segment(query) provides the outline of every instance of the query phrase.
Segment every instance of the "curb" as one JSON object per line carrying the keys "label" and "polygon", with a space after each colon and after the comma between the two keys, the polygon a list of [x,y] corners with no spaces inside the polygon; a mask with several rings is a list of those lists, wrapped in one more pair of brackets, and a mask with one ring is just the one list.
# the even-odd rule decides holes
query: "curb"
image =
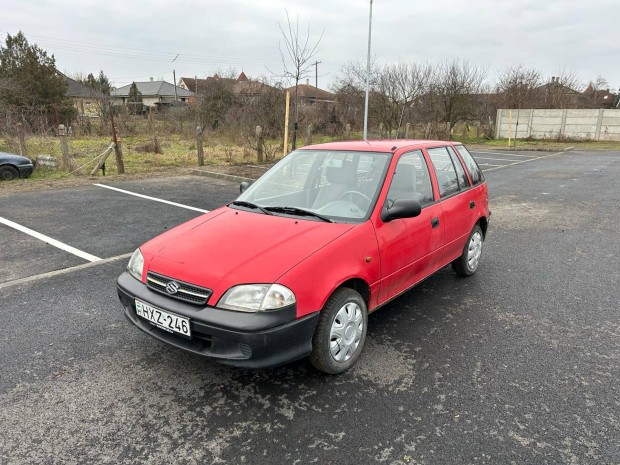
{"label": "curb", "polygon": [[245,181],[250,183],[254,182],[257,178],[250,178],[222,173],[210,171],[199,169],[192,169],[190,174],[200,176],[210,177],[213,178],[227,180],[232,182],[236,182],[240,183]]}

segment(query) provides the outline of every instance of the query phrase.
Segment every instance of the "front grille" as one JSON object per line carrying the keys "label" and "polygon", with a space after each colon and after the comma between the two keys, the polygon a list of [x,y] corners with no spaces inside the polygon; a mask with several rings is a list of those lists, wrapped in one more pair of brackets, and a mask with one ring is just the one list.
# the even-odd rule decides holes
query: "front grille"
{"label": "front grille", "polygon": [[[212,290],[197,286],[151,272],[148,272],[146,281],[147,287],[155,291],[176,299],[195,304],[202,305],[206,304],[212,293]],[[166,287],[171,283],[175,283],[178,288],[177,293],[171,293],[166,290]]]}

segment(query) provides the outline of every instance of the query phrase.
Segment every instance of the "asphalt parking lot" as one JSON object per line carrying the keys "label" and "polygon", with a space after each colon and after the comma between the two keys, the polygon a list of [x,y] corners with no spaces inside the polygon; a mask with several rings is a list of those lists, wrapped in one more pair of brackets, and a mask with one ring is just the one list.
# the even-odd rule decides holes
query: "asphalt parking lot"
{"label": "asphalt parking lot", "polygon": [[460,279],[448,267],[371,316],[366,347],[355,369],[336,377],[319,374],[305,361],[270,370],[250,371],[225,367],[161,344],[127,324],[116,295],[115,282],[135,247],[160,232],[236,198],[238,184],[194,175],[108,183],[71,188],[0,195],[0,464],[145,463],[354,464],[507,464],[620,464],[620,326],[619,311],[620,152],[473,152],[489,183],[492,217],[480,271],[471,278]]}

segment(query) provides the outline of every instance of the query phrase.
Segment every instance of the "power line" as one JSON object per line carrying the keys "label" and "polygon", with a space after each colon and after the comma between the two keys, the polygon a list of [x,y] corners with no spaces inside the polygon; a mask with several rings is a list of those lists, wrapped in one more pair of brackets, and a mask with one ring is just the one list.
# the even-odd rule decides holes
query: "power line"
{"label": "power line", "polygon": [[234,57],[218,55],[200,55],[172,52],[161,52],[123,47],[104,45],[80,41],[80,42],[43,36],[32,35],[38,44],[56,49],[82,53],[95,54],[99,55],[150,61],[160,61],[171,62],[177,54],[176,62],[190,64],[225,64],[240,65],[249,63],[264,64],[282,63],[280,59],[269,59],[265,60],[255,57]]}

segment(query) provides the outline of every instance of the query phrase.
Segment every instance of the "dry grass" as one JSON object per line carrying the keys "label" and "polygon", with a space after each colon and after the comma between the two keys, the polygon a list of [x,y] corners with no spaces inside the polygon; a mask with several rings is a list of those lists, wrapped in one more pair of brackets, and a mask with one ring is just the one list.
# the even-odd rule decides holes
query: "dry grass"
{"label": "dry grass", "polygon": [[[197,166],[197,152],[195,139],[189,139],[174,135],[165,135],[157,138],[158,147],[153,147],[151,138],[147,136],[128,136],[121,139],[121,145],[126,173],[141,173],[168,168],[187,168]],[[248,164],[256,161],[256,153],[246,147],[230,144],[225,140],[213,139],[204,141],[205,165],[221,165]],[[84,137],[69,137],[69,150],[76,166],[85,165],[79,174],[88,174],[95,166],[99,155],[107,148],[111,141],[108,137]],[[59,137],[29,137],[26,142],[29,157],[35,159],[37,155],[50,155],[56,157],[60,162],[62,158]],[[33,179],[50,178],[68,177],[69,173],[59,170],[37,168],[33,174]],[[19,147],[16,140],[0,139],[0,151],[19,153]],[[106,173],[113,174],[117,172],[115,156],[113,152],[106,161]]]}

